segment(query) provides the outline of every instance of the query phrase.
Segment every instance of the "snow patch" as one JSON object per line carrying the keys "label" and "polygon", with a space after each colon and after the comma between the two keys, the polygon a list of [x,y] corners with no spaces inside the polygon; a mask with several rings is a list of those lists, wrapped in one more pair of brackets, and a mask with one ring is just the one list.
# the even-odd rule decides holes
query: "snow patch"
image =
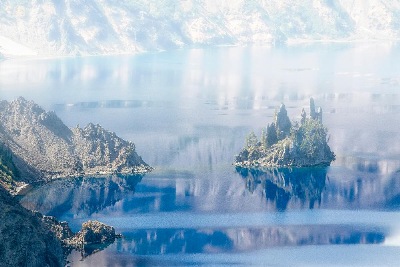
{"label": "snow patch", "polygon": [[23,45],[3,36],[0,36],[0,53],[7,57],[8,56],[36,56],[38,53],[30,48]]}

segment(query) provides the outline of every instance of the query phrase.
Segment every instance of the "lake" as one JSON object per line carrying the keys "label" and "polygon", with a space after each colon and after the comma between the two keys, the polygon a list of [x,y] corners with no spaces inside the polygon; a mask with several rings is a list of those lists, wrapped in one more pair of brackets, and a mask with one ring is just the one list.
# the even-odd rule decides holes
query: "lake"
{"label": "lake", "polygon": [[[356,266],[397,265],[400,259],[400,71],[400,45],[396,43],[345,43],[327,44],[315,43],[284,47],[223,47],[208,49],[190,49],[134,55],[41,59],[16,59],[0,62],[0,97],[9,101],[21,95],[56,113],[68,126],[85,125],[90,122],[96,123],[135,143],[138,153],[156,170],[143,176],[113,176],[58,180],[34,189],[20,200],[24,206],[69,222],[75,232],[85,220],[94,219],[111,225],[124,236],[99,252],[87,251],[85,255],[74,251],[69,257],[70,266],[126,266],[185,265]],[[336,156],[336,161],[329,167],[272,170],[265,173],[236,168],[232,165],[235,156],[243,146],[246,135],[253,130],[259,136],[263,127],[272,122],[276,108],[284,101],[290,118],[299,120],[302,108],[307,110],[310,97],[323,109],[323,122],[329,130],[329,143]]]}

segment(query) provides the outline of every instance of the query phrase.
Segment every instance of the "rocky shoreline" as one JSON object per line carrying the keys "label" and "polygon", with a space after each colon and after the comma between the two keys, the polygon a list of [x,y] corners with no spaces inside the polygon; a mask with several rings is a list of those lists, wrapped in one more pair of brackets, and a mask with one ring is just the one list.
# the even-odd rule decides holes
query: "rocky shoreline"
{"label": "rocky shoreline", "polygon": [[0,143],[9,161],[13,160],[11,166],[14,171],[13,178],[8,174],[8,180],[2,182],[7,184],[9,191],[13,191],[33,182],[53,180],[57,178],[91,176],[115,174],[141,174],[149,172],[153,169],[136,153],[135,146],[133,142],[123,140],[114,133],[106,130],[97,124],[90,123],[83,128],[77,127],[70,129],[61,121],[54,112],[47,112],[35,103],[21,97],[11,102],[0,101]]}
{"label": "rocky shoreline", "polygon": [[[116,233],[114,227],[105,224],[98,221],[88,221],[83,223],[80,231],[73,233],[67,222],[61,222],[52,216],[44,216],[37,212],[33,212],[43,223],[46,228],[60,241],[65,257],[73,250],[77,250],[85,257],[97,252],[103,249],[114,242],[116,238],[121,238],[122,235]],[[98,246],[97,250],[91,248]]]}
{"label": "rocky shoreline", "polygon": [[84,223],[81,230],[77,233],[73,233],[66,222],[59,222],[56,218],[48,216],[24,208],[13,195],[24,194],[33,184],[47,182],[51,180],[69,177],[96,176],[122,174],[142,175],[153,170],[136,152],[134,143],[122,139],[112,132],[105,130],[101,126],[90,123],[84,128],[77,127],[70,129],[58,118],[54,112],[47,112],[35,103],[21,97],[11,102],[0,101],[0,237],[0,266],[65,266],[66,257],[73,249],[81,252],[83,256],[89,255],[106,247],[121,235],[116,234],[114,228],[97,221],[89,221]]}
{"label": "rocky shoreline", "polygon": [[39,216],[21,206],[16,199],[12,196],[0,185],[0,260],[0,266],[65,266],[65,255],[60,241],[56,237],[44,224]]}
{"label": "rocky shoreline", "polygon": [[100,250],[86,249],[100,244],[102,249],[114,242],[115,239],[122,236],[115,233],[115,229],[100,222],[96,221],[90,221],[83,223],[82,228],[79,232],[73,233],[66,222],[59,222],[56,218],[49,216],[44,216],[38,212],[30,211],[22,207],[15,198],[7,192],[4,188],[0,186],[0,260],[0,266],[65,266],[67,256],[73,249],[82,253],[82,255],[87,256]]}

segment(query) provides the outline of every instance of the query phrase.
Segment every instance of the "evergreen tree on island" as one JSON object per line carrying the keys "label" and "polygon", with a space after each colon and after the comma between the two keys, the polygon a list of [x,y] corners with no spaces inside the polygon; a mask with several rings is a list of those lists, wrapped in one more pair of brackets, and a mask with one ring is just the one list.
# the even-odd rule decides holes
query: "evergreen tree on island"
{"label": "evergreen tree on island", "polygon": [[281,104],[279,111],[275,113],[274,122],[270,123],[262,132],[261,139],[259,142],[256,136],[253,132],[246,138],[246,145],[235,159],[235,165],[239,167],[255,168],[262,167],[291,167],[322,166],[329,166],[331,162],[335,160],[335,155],[331,150],[328,144],[327,129],[322,123],[322,110],[320,107],[316,110],[314,101],[311,97],[310,102],[310,114],[309,118],[303,108],[300,123],[296,122],[292,123],[288,117],[285,105]]}

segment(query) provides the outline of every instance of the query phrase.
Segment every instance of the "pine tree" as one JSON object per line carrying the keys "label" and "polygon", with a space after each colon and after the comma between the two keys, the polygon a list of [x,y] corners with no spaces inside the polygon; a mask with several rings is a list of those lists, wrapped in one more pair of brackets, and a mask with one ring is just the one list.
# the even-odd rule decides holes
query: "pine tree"
{"label": "pine tree", "polygon": [[266,147],[270,147],[278,142],[278,140],[276,130],[275,123],[272,123],[270,126],[269,123],[267,127],[266,138]]}
{"label": "pine tree", "polygon": [[246,146],[249,147],[254,147],[258,146],[258,142],[259,142],[257,137],[253,131],[246,137]]}

